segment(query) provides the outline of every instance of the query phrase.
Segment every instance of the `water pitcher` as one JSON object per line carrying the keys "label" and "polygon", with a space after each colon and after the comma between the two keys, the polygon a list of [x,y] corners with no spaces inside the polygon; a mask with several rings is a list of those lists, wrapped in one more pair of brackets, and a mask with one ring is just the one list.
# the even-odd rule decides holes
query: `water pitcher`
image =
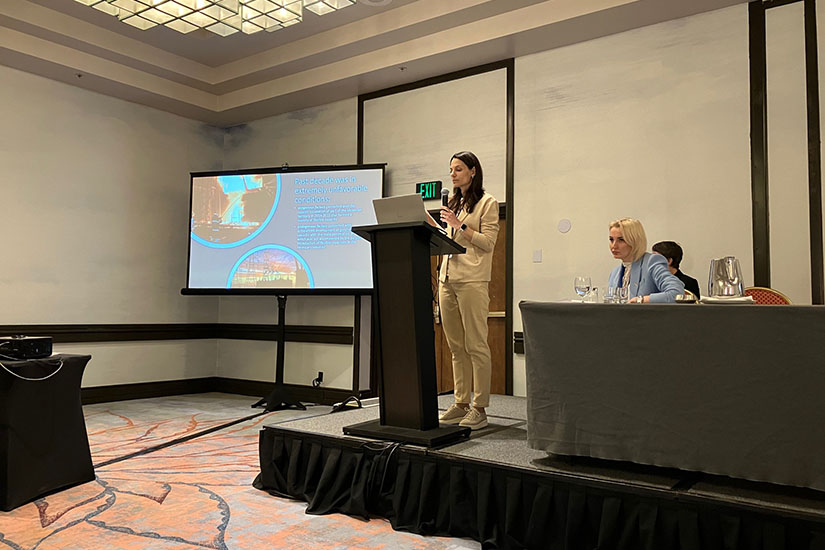
{"label": "water pitcher", "polygon": [[708,285],[708,289],[710,297],[721,296],[744,296],[744,284],[739,260],[732,256],[725,256],[727,257],[711,260]]}

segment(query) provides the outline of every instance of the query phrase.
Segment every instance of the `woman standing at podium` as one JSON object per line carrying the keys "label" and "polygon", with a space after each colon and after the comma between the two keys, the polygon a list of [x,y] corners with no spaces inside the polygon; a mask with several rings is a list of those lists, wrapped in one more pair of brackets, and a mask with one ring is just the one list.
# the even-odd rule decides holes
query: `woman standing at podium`
{"label": "woman standing at podium", "polygon": [[[454,190],[447,205],[441,208],[440,219],[447,224],[448,235],[467,250],[464,254],[448,255],[443,258],[439,274],[439,300],[443,330],[452,354],[455,402],[440,418],[440,423],[457,424],[476,430],[487,426],[486,408],[489,404],[491,377],[491,355],[488,343],[489,284],[491,277],[493,253],[499,229],[499,207],[495,198],[484,190],[482,168],[478,159],[472,152],[465,151],[452,155],[450,163],[450,174]],[[430,218],[430,224],[437,225],[435,221]]]}

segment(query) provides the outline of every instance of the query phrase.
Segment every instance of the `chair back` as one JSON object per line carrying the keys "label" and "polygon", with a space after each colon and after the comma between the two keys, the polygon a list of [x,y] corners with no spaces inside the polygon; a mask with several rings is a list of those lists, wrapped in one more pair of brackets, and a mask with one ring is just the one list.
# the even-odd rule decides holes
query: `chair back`
{"label": "chair back", "polygon": [[770,288],[762,287],[749,287],[745,289],[745,295],[753,297],[755,304],[762,305],[791,305],[792,303],[788,297],[779,291]]}

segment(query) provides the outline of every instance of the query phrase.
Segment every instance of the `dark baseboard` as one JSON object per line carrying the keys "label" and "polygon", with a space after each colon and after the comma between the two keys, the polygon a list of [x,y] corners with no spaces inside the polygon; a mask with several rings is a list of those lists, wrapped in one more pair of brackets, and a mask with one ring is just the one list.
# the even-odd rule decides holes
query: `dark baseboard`
{"label": "dark baseboard", "polygon": [[[267,382],[218,377],[207,377],[194,379],[115,385],[84,388],[80,391],[83,405],[98,403],[212,392],[218,392],[250,396],[252,404],[255,397],[266,397],[275,387],[274,382]],[[353,394],[361,398],[372,397],[371,393],[366,391],[354,392],[350,390],[312,387],[286,384],[285,388],[296,399],[303,402],[331,405],[344,400]]]}
{"label": "dark baseboard", "polygon": [[81,388],[81,400],[84,405],[89,404],[168,396],[202,393],[214,391],[214,377],[181,380],[126,384]]}
{"label": "dark baseboard", "polygon": [[[294,342],[327,343],[353,345],[353,327],[314,326],[286,325],[285,330],[285,342]],[[231,324],[219,324],[217,330],[215,338],[227,339],[273,341],[277,341],[279,336],[279,327],[275,325]]]}

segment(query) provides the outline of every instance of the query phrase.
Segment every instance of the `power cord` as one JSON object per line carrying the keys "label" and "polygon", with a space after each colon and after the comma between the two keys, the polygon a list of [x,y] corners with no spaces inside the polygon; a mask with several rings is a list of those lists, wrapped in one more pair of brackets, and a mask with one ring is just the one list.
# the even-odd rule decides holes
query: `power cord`
{"label": "power cord", "polygon": [[312,380],[312,386],[318,388],[316,387],[320,387],[323,380],[324,372],[320,371],[319,370],[318,375],[315,379]]}
{"label": "power cord", "polygon": [[346,399],[345,401],[334,404],[332,408],[332,413],[339,412],[345,410],[350,410],[355,409],[362,408],[362,404],[359,398],[353,395]]}
{"label": "power cord", "polygon": [[[374,452],[379,451],[377,456],[371,461],[367,476],[367,498],[371,503],[375,503],[380,499],[386,479],[392,457],[395,452],[403,443],[387,443],[375,448],[374,444],[364,444],[362,447]],[[377,479],[380,472],[380,481]]]}
{"label": "power cord", "polygon": [[387,473],[393,453],[401,446],[401,443],[395,443],[390,446],[392,447],[386,459],[382,476],[380,484],[378,488],[378,496],[380,497],[381,493],[383,489]]}
{"label": "power cord", "polygon": [[443,260],[443,256],[438,256],[438,258],[435,270],[435,276],[431,275],[431,289],[433,304],[433,316],[436,324],[441,324],[440,313],[440,302],[438,292],[438,288],[439,282],[438,278]]}
{"label": "power cord", "polygon": [[[22,376],[11,370],[4,364],[0,361],[0,367],[8,373],[17,378],[26,381],[44,381],[56,375],[62,368],[64,364],[62,358],[58,359],[57,368],[53,372],[46,376],[38,378],[31,378]],[[18,359],[0,354],[0,358],[9,361],[21,361]],[[48,363],[45,363],[50,366],[55,366]]]}

